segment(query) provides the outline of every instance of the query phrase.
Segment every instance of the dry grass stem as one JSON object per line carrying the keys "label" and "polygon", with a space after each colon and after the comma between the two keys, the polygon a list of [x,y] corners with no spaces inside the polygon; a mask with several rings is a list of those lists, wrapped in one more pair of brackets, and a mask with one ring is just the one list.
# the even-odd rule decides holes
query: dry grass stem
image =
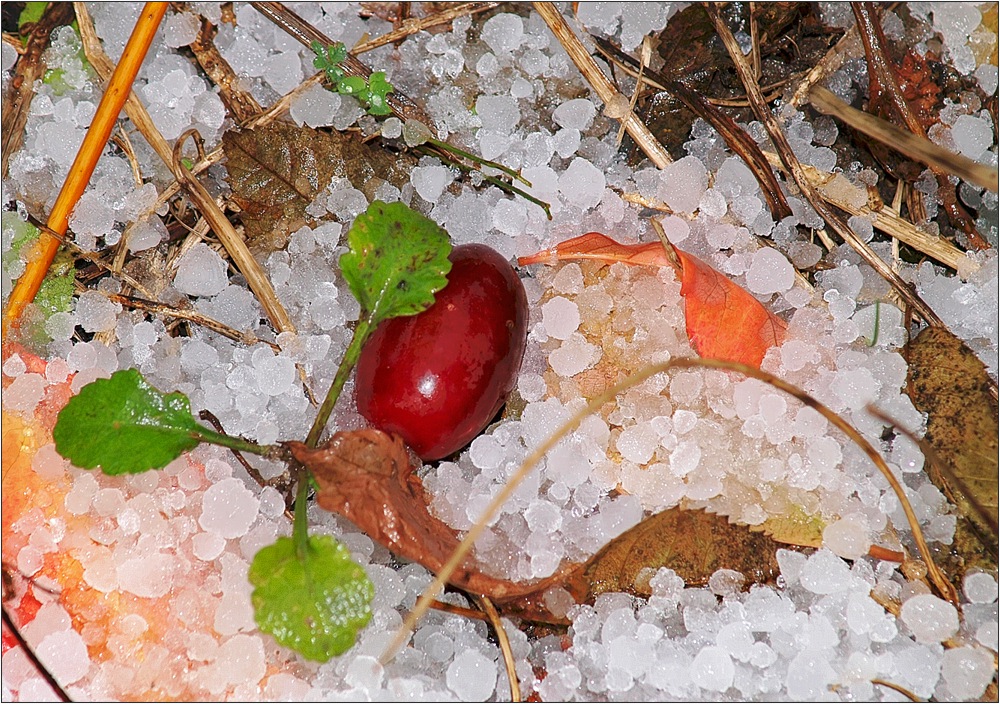
{"label": "dry grass stem", "polygon": [[[252,2],[253,7],[296,39],[308,47],[315,41],[326,47],[334,43],[331,39],[279,2]],[[428,114],[414,101],[397,89],[386,95],[386,102],[395,116],[404,121],[414,119],[423,123],[437,136],[436,126]],[[346,75],[369,78],[372,72],[368,66],[355,57],[352,49],[340,66]]]}
{"label": "dry grass stem", "polygon": [[953,587],[935,563],[904,489],[876,449],[852,426],[840,416],[799,388],[771,374],[747,365],[715,359],[681,358],[645,367],[595,397],[556,430],[528,455],[517,470],[494,497],[419,599],[381,655],[381,661],[386,664],[405,643],[417,622],[427,611],[436,594],[440,593],[454,572],[462,563],[489,523],[541,459],[564,438],[579,427],[583,420],[617,397],[621,392],[638,385],[657,374],[680,368],[709,368],[735,372],[757,379],[791,395],[818,412],[832,424],[843,432],[864,451],[884,476],[895,494],[906,516],[919,552],[926,565],[932,581],[942,595],[958,607],[958,597]]}
{"label": "dry grass stem", "polygon": [[[622,104],[628,104],[628,99],[619,92],[598,66],[587,50],[571,29],[553,3],[547,2],[533,2],[533,8],[545,21],[552,32],[562,45],[574,63],[605,105],[613,107]],[[629,134],[636,143],[657,167],[662,169],[672,162],[672,158],[645,125],[633,111],[628,110],[622,119]]]}
{"label": "dry grass stem", "polygon": [[448,24],[459,17],[481,13],[498,7],[501,3],[497,2],[470,2],[449,7],[440,12],[421,18],[410,18],[402,21],[398,27],[389,32],[374,39],[359,43],[351,48],[351,53],[358,55],[375,49],[382,46],[402,40],[411,35],[429,28]]}
{"label": "dry grass stem", "polygon": [[821,86],[814,86],[809,93],[811,103],[819,112],[836,117],[852,128],[874,139],[915,160],[953,174],[964,180],[997,193],[1000,174],[997,170],[945,149],[939,146],[920,134],[905,131],[883,119],[852,107],[841,100],[829,90]]}
{"label": "dry grass stem", "polygon": [[[869,217],[875,228],[943,264],[955,270],[969,267],[966,253],[944,238],[926,233],[888,208],[873,212],[867,205],[858,205],[867,202],[863,190],[841,177],[820,171],[810,165],[800,164],[801,173],[819,196],[828,204],[854,215]],[[774,166],[788,171],[779,154],[764,151],[765,155]]]}
{"label": "dry grass stem", "polygon": [[496,636],[504,662],[509,684],[512,702],[521,702],[522,698],[514,659],[508,635],[496,607],[487,596],[473,595],[473,599],[480,608],[485,616],[488,623]]}
{"label": "dry grass stem", "polygon": [[262,267],[252,255],[243,240],[211,196],[200,182],[186,170],[180,162],[182,147],[187,138],[197,134],[195,130],[188,130],[179,137],[174,146],[173,159],[170,165],[178,181],[184,186],[195,205],[225,248],[235,266],[246,279],[249,287],[261,304],[271,323],[278,332],[295,332],[295,327],[276,294]]}

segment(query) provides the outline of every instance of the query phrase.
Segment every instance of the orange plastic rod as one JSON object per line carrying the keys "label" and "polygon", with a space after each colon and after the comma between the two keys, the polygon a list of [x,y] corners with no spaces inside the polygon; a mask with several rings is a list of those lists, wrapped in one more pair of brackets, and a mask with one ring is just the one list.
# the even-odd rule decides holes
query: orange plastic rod
{"label": "orange plastic rod", "polygon": [[[109,138],[140,67],[167,8],[167,2],[147,2],[126,45],[122,56],[112,76],[48,219],[47,227],[60,235],[66,234],[69,215],[88,184],[97,162]],[[5,337],[12,324],[16,325],[24,309],[35,297],[59,247],[60,240],[44,231],[33,247],[24,273],[19,277],[11,294],[3,319],[3,330]]]}

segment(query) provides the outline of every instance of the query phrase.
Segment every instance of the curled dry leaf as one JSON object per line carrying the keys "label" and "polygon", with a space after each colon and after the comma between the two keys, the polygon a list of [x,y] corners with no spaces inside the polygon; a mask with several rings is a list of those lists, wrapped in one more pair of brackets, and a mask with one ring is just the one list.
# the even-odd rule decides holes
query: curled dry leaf
{"label": "curled dry leaf", "polygon": [[[931,480],[957,507],[979,537],[978,541],[992,553],[994,566],[996,558],[996,517],[998,509],[998,406],[990,391],[990,379],[983,364],[965,344],[944,328],[929,327],[914,338],[906,347],[909,365],[907,390],[916,408],[928,414],[926,439],[940,460],[951,468],[953,476],[944,468],[931,465],[928,469]],[[964,522],[959,521],[956,537],[957,548],[961,553],[966,531]],[[982,553],[980,545],[974,545],[969,556],[976,562]],[[993,517],[992,526],[983,514]]]}
{"label": "curled dry leaf", "polygon": [[558,244],[553,248],[519,259],[521,266],[536,263],[551,264],[559,260],[591,259],[609,263],[621,262],[633,265],[660,266],[669,265],[677,271],[681,280],[681,294],[685,301],[686,330],[692,346],[700,356],[742,363],[758,367],[769,348],[783,342],[787,325],[749,293],[700,259],[672,245],[670,252],[660,243],[621,244],[601,233],[592,232]]}
{"label": "curled dry leaf", "polygon": [[[406,447],[400,438],[375,429],[338,432],[323,446],[313,450],[298,442],[286,443],[292,455],[311,472],[319,487],[317,500],[320,507],[348,518],[370,537],[401,557],[417,562],[436,574],[459,545],[459,540],[454,530],[429,512],[427,499],[420,479],[415,475]],[[495,600],[532,590],[532,584],[517,584],[485,574],[470,561],[454,573],[449,581],[453,585],[471,592],[488,596]]]}
{"label": "curled dry leaf", "polygon": [[374,199],[376,188],[385,181],[399,188],[408,181],[410,158],[391,154],[350,134],[337,132],[329,133],[279,121],[251,130],[231,130],[222,135],[233,199],[244,212],[243,223],[251,248],[267,252],[284,247],[290,234],[310,220],[306,209],[335,177],[346,178],[370,200]]}

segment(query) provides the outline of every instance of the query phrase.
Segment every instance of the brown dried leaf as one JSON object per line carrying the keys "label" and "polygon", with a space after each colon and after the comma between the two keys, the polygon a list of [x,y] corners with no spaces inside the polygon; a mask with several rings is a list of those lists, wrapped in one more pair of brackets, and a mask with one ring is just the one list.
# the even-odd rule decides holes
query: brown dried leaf
{"label": "brown dried leaf", "polygon": [[393,154],[360,140],[356,135],[324,132],[279,121],[250,130],[229,130],[222,137],[234,202],[244,211],[243,223],[247,239],[253,250],[267,252],[283,248],[292,232],[311,221],[305,210],[335,177],[346,178],[371,201],[378,186],[386,181],[399,188],[407,181],[412,158]]}
{"label": "brown dried leaf", "polygon": [[[349,519],[370,537],[401,557],[417,562],[437,574],[460,543],[455,531],[430,513],[421,481],[414,473],[405,445],[399,437],[373,429],[337,432],[323,447],[312,449],[299,442],[286,443],[294,458],[308,468],[319,486],[317,501],[321,507]],[[498,599],[533,590],[533,584],[517,584],[482,573],[470,560],[453,574],[449,583],[465,590]]]}
{"label": "brown dried leaf", "polygon": [[939,467],[929,466],[929,476],[935,484],[958,508],[962,516],[968,520],[984,545],[996,556],[996,532],[974,507],[977,503],[995,520],[998,508],[998,404],[990,392],[990,380],[983,364],[963,342],[943,328],[931,327],[924,330],[907,345],[907,357],[909,361],[908,392],[916,408],[929,414],[925,438],[939,459],[953,470],[956,481]]}

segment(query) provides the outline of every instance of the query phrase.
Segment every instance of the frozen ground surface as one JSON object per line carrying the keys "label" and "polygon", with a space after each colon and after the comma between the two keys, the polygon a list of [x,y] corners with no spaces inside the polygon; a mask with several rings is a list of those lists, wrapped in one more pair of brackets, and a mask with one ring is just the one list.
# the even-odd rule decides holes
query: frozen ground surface
{"label": "frozen ground surface", "polygon": [[[964,582],[963,615],[891,564],[864,556],[872,543],[910,542],[905,518],[885,480],[861,453],[811,411],[766,386],[721,373],[689,371],[647,381],[561,444],[507,505],[476,551],[490,571],[518,580],[547,576],[564,560],[581,561],[650,512],[678,505],[705,507],[750,526],[799,508],[826,521],[825,547],[810,554],[780,551],[780,584],[737,591],[723,572],[705,588],[689,588],[669,569],[655,574],[651,600],[604,594],[591,606],[572,606],[556,591],[547,602],[573,620],[567,636],[532,639],[507,622],[523,693],[546,700],[902,700],[872,679],[891,681],[924,698],[977,699],[996,675],[998,587],[994,575],[970,574]],[[672,242],[711,263],[789,322],[787,341],[769,353],[762,367],[801,387],[851,420],[899,472],[930,542],[947,546],[956,527],[953,511],[922,471],[924,458],[910,442],[891,436],[862,410],[870,401],[918,432],[923,420],[902,390],[907,368],[899,352],[907,331],[885,283],[845,245],[827,252],[795,228],[822,223],[800,196],[788,195],[796,216],[773,223],[755,180],[707,124],[695,123],[685,157],[661,172],[645,163],[633,170],[615,148],[616,128],[539,17],[524,9],[479,22],[459,18],[449,32],[417,35],[362,57],[424,105],[450,140],[520,170],[554,215],[423,160],[402,189],[381,186],[379,199],[405,201],[445,226],[455,242],[485,242],[512,259],[595,229],[628,243],[656,238],[644,216],[624,195],[663,201],[675,212],[663,222]],[[322,665],[301,660],[255,630],[245,573],[256,550],[291,530],[278,491],[258,488],[225,450],[202,447],[158,472],[116,479],[71,467],[46,443],[25,469],[46,485],[46,501],[4,528],[4,560],[16,574],[16,597],[41,603],[24,635],[75,699],[509,699],[500,653],[481,622],[432,611],[401,655],[383,668],[376,659],[431,576],[418,565],[403,565],[345,521],[317,509],[310,515],[314,528],[344,541],[375,583],[374,617],[351,652]],[[5,432],[61,393],[121,368],[138,367],[156,387],[188,393],[194,410],[210,409],[229,432],[266,442],[304,436],[314,415],[293,369],[301,363],[312,390],[325,391],[360,311],[336,269],[341,236],[368,203],[360,190],[337,178],[312,207],[328,221],[295,232],[286,250],[267,255],[265,268],[300,332],[275,337],[245,284],[207,244],[194,243],[166,267],[162,301],[190,300],[199,311],[280,345],[247,347],[195,326],[188,337],[169,336],[162,320],[123,310],[96,290],[78,295],[72,312],[53,315],[45,325],[44,372],[16,353],[5,359]],[[516,390],[526,405],[519,419],[500,422],[456,459],[423,470],[435,513],[465,531],[528,452],[617,371],[692,353],[686,339],[678,282],[671,270],[570,265],[519,269],[531,303],[529,344]],[[4,298],[24,266],[6,256],[26,209],[41,217],[50,209],[99,99],[92,77],[81,64],[73,30],[57,32],[48,66],[62,68],[64,86],[40,85],[3,194]],[[141,136],[131,135],[146,182],[138,188],[124,156],[105,155],[69,224],[80,247],[102,251],[127,234],[133,252],[156,247],[167,233],[154,202],[170,183]],[[962,187],[994,249],[968,258],[961,278],[931,264],[900,265],[901,273],[997,375],[997,195]],[[180,50],[196,36],[196,16],[170,11],[135,86],[167,141],[196,126],[211,149],[229,124],[220,99]],[[215,44],[266,106],[313,73],[310,54],[249,6],[236,5],[236,26],[222,24]],[[988,96],[997,89],[997,67],[977,64],[968,37],[982,31],[980,5],[922,3],[911,10],[927,22],[911,41],[920,50],[937,35],[956,71],[975,75]],[[645,33],[661,29],[678,5],[581,4],[579,19],[632,51]],[[951,106],[935,139],[989,165],[998,162],[993,120],[977,102]],[[803,160],[863,184],[869,174],[830,158],[835,127],[787,109],[781,115]],[[291,4],[304,18],[347,46],[392,28],[377,17],[361,21],[355,3]],[[295,122],[344,129],[360,118],[355,102],[316,89],[292,105]],[[17,648],[4,645],[3,700],[35,700],[54,696]],[[109,55],[118,58],[139,8],[98,3],[91,10]],[[78,580],[60,594],[26,581],[52,563],[76,568]],[[845,97],[863,89],[855,65],[827,82]],[[359,427],[349,384],[333,419],[341,427]],[[808,268],[822,257],[829,266],[810,287],[795,280],[792,263]],[[218,22],[217,3],[190,3],[189,9]],[[5,82],[16,57],[3,45]],[[898,618],[872,596],[903,605]],[[879,338],[872,342],[876,301],[880,307]],[[792,260],[760,244],[766,236]],[[384,132],[399,135],[399,122],[388,120]],[[881,256],[892,257],[890,244],[874,244]],[[830,21],[851,22],[832,6]],[[902,31],[890,12],[886,31]],[[265,478],[282,469],[261,464]],[[120,286],[106,277],[101,292]],[[83,343],[73,330],[96,336]]]}

